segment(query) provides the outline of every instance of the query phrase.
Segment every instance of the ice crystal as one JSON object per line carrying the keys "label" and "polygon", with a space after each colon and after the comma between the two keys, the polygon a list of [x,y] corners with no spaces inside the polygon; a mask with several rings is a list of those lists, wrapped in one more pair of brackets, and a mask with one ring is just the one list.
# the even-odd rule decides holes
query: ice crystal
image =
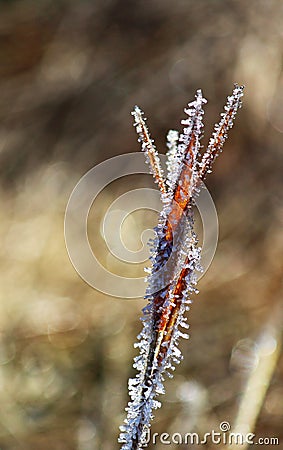
{"label": "ice crystal", "polygon": [[204,112],[202,108],[207,100],[203,98],[201,90],[197,91],[194,102],[189,103],[185,111],[187,118],[181,121],[184,128],[180,135],[175,131],[169,131],[167,138],[167,176],[165,180],[157,151],[150,136],[143,113],[139,107],[135,107],[133,113],[136,130],[148,163],[155,180],[159,187],[164,205],[159,218],[151,256],[151,266],[148,270],[147,286],[145,298],[149,301],[143,309],[142,323],[143,327],[135,347],[139,349],[139,355],[135,357],[133,366],[137,371],[136,377],[129,380],[129,395],[131,399],[126,409],[127,415],[124,425],[120,427],[121,431],[119,441],[122,445],[121,450],[133,450],[146,447],[145,439],[153,416],[153,411],[162,405],[155,397],[165,393],[164,384],[164,374],[171,378],[176,366],[183,358],[178,346],[180,338],[188,339],[189,335],[185,332],[189,327],[185,314],[190,308],[192,294],[197,293],[196,284],[196,272],[201,271],[200,260],[201,251],[194,229],[193,205],[198,192],[198,185],[211,170],[212,164],[222,149],[229,130],[232,126],[243,95],[243,86],[235,85],[232,95],[228,97],[219,123],[215,125],[214,131],[207,147],[202,156],[200,154],[203,125],[202,120]]}

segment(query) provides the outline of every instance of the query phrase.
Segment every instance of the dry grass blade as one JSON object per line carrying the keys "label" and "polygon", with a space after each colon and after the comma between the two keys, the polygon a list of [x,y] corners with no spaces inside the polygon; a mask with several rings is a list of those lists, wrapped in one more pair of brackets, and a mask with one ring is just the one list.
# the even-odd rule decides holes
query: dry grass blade
{"label": "dry grass blade", "polygon": [[[134,124],[154,177],[159,186],[164,204],[156,230],[157,234],[156,246],[152,256],[152,266],[148,280],[146,296],[148,303],[143,310],[143,329],[138,337],[140,353],[135,359],[134,366],[138,372],[135,378],[129,380],[129,392],[131,401],[126,409],[128,413],[120,435],[119,442],[123,443],[122,450],[134,450],[144,447],[146,434],[153,416],[152,411],[162,405],[155,398],[164,392],[164,373],[172,377],[171,371],[183,359],[178,346],[179,338],[188,338],[187,334],[180,331],[180,327],[188,328],[184,315],[190,308],[192,294],[196,292],[196,272],[201,270],[200,263],[200,249],[194,229],[193,203],[198,191],[198,184],[210,170],[212,163],[222,147],[237,111],[241,104],[240,100],[243,94],[243,87],[236,86],[228,100],[220,123],[215,127],[215,131],[200,164],[199,162],[200,142],[203,126],[202,119],[204,112],[202,107],[206,102],[200,90],[197,91],[194,102],[189,103],[185,112],[188,117],[181,122],[185,127],[177,142],[178,135],[174,132],[169,133],[169,146],[167,164],[169,171],[166,183],[169,188],[167,192],[158,154],[151,139],[140,109],[135,107],[133,114],[135,120]],[[174,263],[169,264],[170,258]]]}
{"label": "dry grass blade", "polygon": [[139,140],[142,144],[142,149],[145,153],[153,175],[155,180],[158,185],[161,192],[165,197],[167,192],[162,168],[161,167],[159,158],[158,153],[150,136],[143,114],[142,110],[136,105],[132,114],[135,120],[134,125],[139,136]]}

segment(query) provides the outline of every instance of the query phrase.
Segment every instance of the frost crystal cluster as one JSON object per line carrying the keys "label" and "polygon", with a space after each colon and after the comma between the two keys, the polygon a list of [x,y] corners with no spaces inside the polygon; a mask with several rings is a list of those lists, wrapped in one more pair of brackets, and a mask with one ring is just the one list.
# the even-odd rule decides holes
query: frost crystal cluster
{"label": "frost crystal cluster", "polygon": [[178,347],[179,339],[189,337],[183,330],[189,328],[185,314],[190,308],[191,295],[196,292],[196,272],[201,271],[200,260],[200,249],[194,229],[193,210],[194,201],[199,191],[199,185],[211,170],[213,162],[221,151],[229,130],[232,126],[237,111],[241,106],[241,99],[243,95],[243,86],[235,85],[233,92],[228,98],[219,123],[215,125],[213,133],[206,150],[201,154],[200,142],[203,132],[203,105],[207,102],[199,89],[194,100],[184,110],[187,116],[181,123],[184,127],[181,135],[176,131],[170,130],[167,137],[167,176],[165,180],[157,151],[150,136],[143,113],[137,105],[132,113],[141,145],[153,176],[160,189],[163,207],[156,230],[156,238],[152,244],[151,267],[148,272],[146,296],[147,304],[143,310],[143,327],[135,347],[139,348],[139,355],[134,358],[134,367],[137,371],[136,377],[129,380],[129,393],[131,400],[126,408],[127,418],[122,426],[119,441],[122,445],[122,450],[133,450],[145,447],[145,440],[148,428],[153,417],[152,411],[162,405],[156,398],[164,392],[164,375],[171,377],[175,367],[183,358]]}

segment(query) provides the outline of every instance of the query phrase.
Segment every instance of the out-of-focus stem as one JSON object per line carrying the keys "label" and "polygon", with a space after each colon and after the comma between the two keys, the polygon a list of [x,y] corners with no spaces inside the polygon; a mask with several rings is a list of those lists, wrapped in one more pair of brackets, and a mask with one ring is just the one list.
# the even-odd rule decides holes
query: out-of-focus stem
{"label": "out-of-focus stem", "polygon": [[[272,315],[271,319],[267,324],[257,342],[257,354],[258,362],[256,367],[251,373],[246,385],[232,432],[235,433],[240,433],[245,436],[248,433],[253,433],[254,431],[257,419],[260,412],[269,386],[279,358],[281,348],[282,314],[282,309],[276,308]],[[240,447],[234,442],[229,445],[229,450],[235,450]],[[250,444],[246,441],[241,447],[242,450],[246,450]],[[253,440],[256,442],[256,435]]]}

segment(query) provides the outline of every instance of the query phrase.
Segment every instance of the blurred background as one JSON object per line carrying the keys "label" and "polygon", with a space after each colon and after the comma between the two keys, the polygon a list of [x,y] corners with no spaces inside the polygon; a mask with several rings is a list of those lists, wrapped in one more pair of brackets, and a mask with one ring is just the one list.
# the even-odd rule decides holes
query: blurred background
{"label": "blurred background", "polygon": [[[205,144],[235,81],[245,85],[244,104],[223,151],[206,183],[218,209],[220,232],[219,245],[212,265],[199,284],[200,291],[189,314],[191,339],[180,344],[185,358],[172,380],[167,381],[162,410],[157,411],[152,431],[162,433],[219,430],[219,423],[226,420],[233,426],[251,426],[256,436],[282,437],[283,360],[280,351],[282,319],[282,230],[283,36],[283,4],[278,0],[218,1],[167,0],[135,1],[124,0],[34,1],[1,0],[0,5],[0,139],[1,213],[0,392],[0,450],[100,450],[117,449],[118,426],[122,423],[127,400],[127,378],[132,375],[133,344],[141,327],[139,319],[144,299],[124,300],[106,296],[84,283],[70,264],[64,242],[63,225],[65,208],[72,189],[86,171],[109,157],[139,150],[130,113],[136,103],[143,108],[160,153],[166,152],[165,137],[169,128],[178,128],[185,104],[192,100],[196,89],[201,88],[208,101],[205,119]],[[90,214],[89,229],[101,261],[112,270],[129,276],[132,267],[108,261],[108,254],[99,232],[105,208],[121,193],[138,186],[153,186],[150,176],[127,177],[110,185],[99,197]],[[127,235],[134,247],[143,229],[154,227],[158,216],[138,212],[127,225]],[[159,443],[154,448],[168,448]],[[205,448],[216,448],[209,442]]]}

